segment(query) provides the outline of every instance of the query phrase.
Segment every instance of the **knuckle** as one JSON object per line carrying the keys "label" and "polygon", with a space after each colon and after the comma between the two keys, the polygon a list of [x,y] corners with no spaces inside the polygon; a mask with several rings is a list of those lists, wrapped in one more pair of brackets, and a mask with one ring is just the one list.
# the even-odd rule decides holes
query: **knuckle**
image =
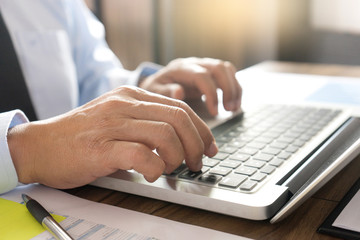
{"label": "knuckle", "polygon": [[210,71],[206,68],[200,68],[202,69],[198,69],[194,76],[195,76],[196,79],[201,80],[208,79],[212,77],[212,75]]}
{"label": "knuckle", "polygon": [[217,66],[223,67],[225,63],[225,62],[219,59],[213,59],[213,63],[216,67]]}
{"label": "knuckle", "polygon": [[189,127],[192,123],[192,122],[188,114],[184,109],[185,108],[177,107],[173,107],[171,111],[172,111],[172,116],[175,122],[176,123],[186,128],[187,127]]}
{"label": "knuckle", "polygon": [[108,98],[107,99],[102,105],[104,115],[106,115],[108,113],[110,116],[114,109],[120,109],[128,107],[132,105],[131,100],[121,99],[117,97],[113,96]]}
{"label": "knuckle", "polygon": [[173,102],[174,100],[174,106],[180,109],[186,111],[183,113],[187,114],[187,112],[190,108],[188,104],[181,100],[174,99]]}
{"label": "knuckle", "polygon": [[161,136],[160,140],[161,139],[165,141],[168,142],[169,140],[174,138],[176,134],[175,130],[169,123],[163,122],[161,123],[160,124],[160,129],[159,136]]}
{"label": "knuckle", "polygon": [[231,62],[227,61],[224,62],[225,67],[229,69],[234,73],[236,72],[236,68]]}
{"label": "knuckle", "polygon": [[[143,145],[144,144],[136,143],[132,143],[131,148],[128,149],[129,153],[129,159],[133,159],[132,160],[137,162],[142,161],[147,159],[147,156],[148,148]],[[133,166],[132,167],[133,169]]]}
{"label": "knuckle", "polygon": [[182,120],[186,119],[187,115],[186,111],[180,106],[183,104],[179,103],[179,107],[175,107],[171,109],[173,109],[173,112],[174,118]]}
{"label": "knuckle", "polygon": [[136,95],[141,94],[145,91],[143,89],[133,86],[122,86],[117,88],[113,91],[118,95],[132,96]]}
{"label": "knuckle", "polygon": [[128,94],[133,92],[134,91],[133,87],[129,86],[123,86],[119,87],[115,89],[114,88],[114,92],[121,95],[124,94]]}
{"label": "knuckle", "polygon": [[223,73],[226,72],[226,66],[224,62],[219,60],[215,63],[214,64],[214,71],[219,73]]}

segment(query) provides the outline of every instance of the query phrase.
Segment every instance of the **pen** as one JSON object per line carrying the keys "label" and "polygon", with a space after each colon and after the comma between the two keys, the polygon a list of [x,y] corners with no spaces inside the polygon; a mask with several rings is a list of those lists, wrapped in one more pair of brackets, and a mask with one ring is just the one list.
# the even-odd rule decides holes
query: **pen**
{"label": "pen", "polygon": [[25,194],[22,194],[22,197],[28,210],[37,221],[53,235],[56,239],[61,240],[73,240],[73,239],[56,221],[45,208],[41,206],[38,202]]}

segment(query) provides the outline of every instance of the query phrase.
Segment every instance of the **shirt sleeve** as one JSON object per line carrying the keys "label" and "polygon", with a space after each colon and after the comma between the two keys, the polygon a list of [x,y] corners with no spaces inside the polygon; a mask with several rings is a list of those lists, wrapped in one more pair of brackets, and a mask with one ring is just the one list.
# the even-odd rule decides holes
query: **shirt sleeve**
{"label": "shirt sleeve", "polygon": [[133,72],[124,69],[119,60],[107,44],[105,38],[105,29],[102,23],[98,20],[81,0],[70,0],[68,13],[68,33],[72,47],[74,62],[76,67],[79,89],[79,104],[81,105],[91,100],[120,85],[137,85],[137,80],[134,76]]}
{"label": "shirt sleeve", "polygon": [[9,129],[17,125],[28,122],[28,120],[24,113],[19,110],[13,110],[13,111],[2,113],[0,113],[0,193],[3,193],[9,191],[17,186],[18,182],[18,178],[10,153],[7,141],[7,134]]}

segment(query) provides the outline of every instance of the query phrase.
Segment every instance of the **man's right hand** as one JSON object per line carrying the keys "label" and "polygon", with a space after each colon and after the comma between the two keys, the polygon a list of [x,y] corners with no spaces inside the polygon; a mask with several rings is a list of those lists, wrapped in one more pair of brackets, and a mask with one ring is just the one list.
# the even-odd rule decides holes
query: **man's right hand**
{"label": "man's right hand", "polygon": [[164,173],[170,173],[180,165],[184,159],[190,170],[199,171],[202,166],[202,155],[213,156],[217,153],[217,149],[214,138],[206,125],[193,111],[190,107],[183,102],[145,91],[138,88],[121,87],[86,104],[60,116],[45,120],[18,125],[9,130],[8,141],[11,154],[20,182],[25,183],[39,182],[45,185],[57,188],[70,188],[80,186],[91,182],[100,177],[108,175],[120,169],[125,170],[133,169],[142,174],[150,182],[154,181]]}

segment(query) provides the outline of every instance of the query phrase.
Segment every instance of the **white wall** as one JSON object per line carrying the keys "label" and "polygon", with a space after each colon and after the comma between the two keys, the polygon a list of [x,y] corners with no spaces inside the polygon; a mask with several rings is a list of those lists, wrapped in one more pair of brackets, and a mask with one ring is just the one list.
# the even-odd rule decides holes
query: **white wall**
{"label": "white wall", "polygon": [[356,34],[360,34],[360,0],[311,0],[311,22],[312,26],[316,29],[326,30],[330,31],[348,33]]}
{"label": "white wall", "polygon": [[193,56],[218,58],[231,61],[239,68],[244,67],[249,62],[254,63],[268,59],[272,59],[276,58],[276,45],[277,38],[276,20],[277,0],[201,0],[160,0],[160,15],[161,23],[160,40],[161,62],[165,63],[175,58]]}

